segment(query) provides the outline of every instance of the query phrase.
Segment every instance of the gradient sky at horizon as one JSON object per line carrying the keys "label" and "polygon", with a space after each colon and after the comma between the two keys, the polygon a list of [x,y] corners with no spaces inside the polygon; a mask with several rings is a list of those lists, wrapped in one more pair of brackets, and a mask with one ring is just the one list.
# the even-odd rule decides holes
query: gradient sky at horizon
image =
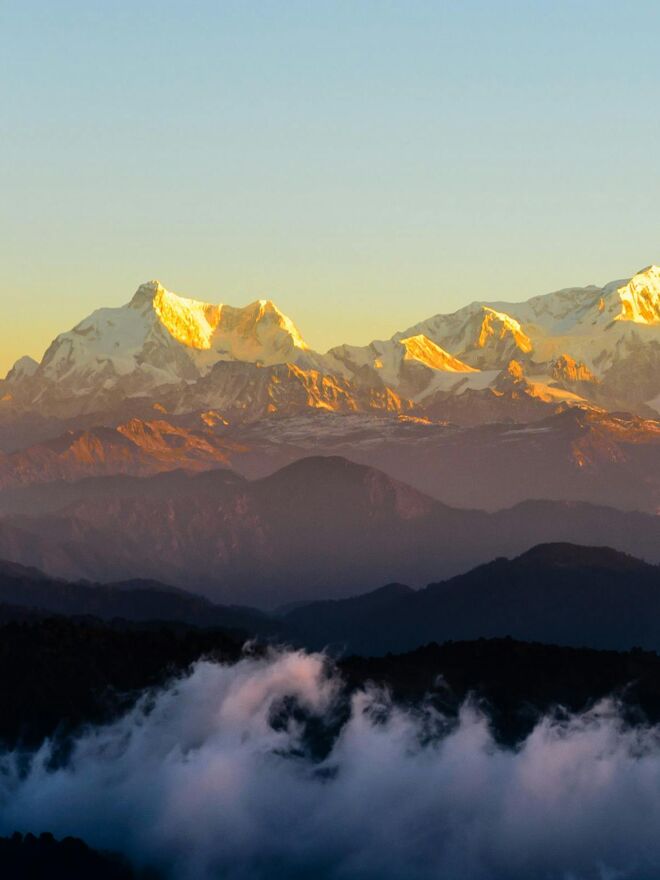
{"label": "gradient sky at horizon", "polygon": [[238,305],[269,296],[297,323],[308,343],[322,351],[339,342],[366,343],[438,312],[452,311],[473,299],[520,299],[573,284],[604,283],[660,260],[660,52],[660,5],[656,2],[419,2],[303,2],[299,0],[224,2],[0,0],[0,242],[0,375],[24,352],[40,357],[51,338],[102,305],[123,305],[141,281],[157,277],[172,290],[193,297]]}

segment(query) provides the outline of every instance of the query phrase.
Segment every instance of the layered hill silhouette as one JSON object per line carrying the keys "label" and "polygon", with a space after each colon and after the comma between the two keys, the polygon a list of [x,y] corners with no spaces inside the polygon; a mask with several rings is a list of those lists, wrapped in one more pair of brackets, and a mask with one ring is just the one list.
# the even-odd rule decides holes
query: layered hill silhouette
{"label": "layered hill silhouette", "polygon": [[231,631],[239,642],[254,636],[313,649],[329,648],[334,654],[382,655],[415,649],[429,643],[511,637],[522,640],[577,647],[624,650],[636,647],[660,651],[660,568],[606,547],[589,547],[563,543],[538,545],[513,559],[499,558],[457,576],[418,590],[396,583],[349,599],[306,602],[270,616],[252,608],[222,606],[160,583],[132,581],[118,584],[72,583],[11,563],[0,563],[0,625],[13,620],[34,621],[52,614],[131,622],[136,625],[169,625]]}
{"label": "layered hill silhouette", "polygon": [[278,629],[276,621],[256,609],[237,606],[224,606],[213,603],[201,596],[154,581],[131,580],[117,583],[73,582],[48,576],[40,570],[5,561],[0,561],[0,620],[28,619],[49,614],[90,617],[106,620],[118,619],[136,622],[169,622],[201,627],[214,627],[249,635],[270,636]]}
{"label": "layered hill silhouette", "polygon": [[0,556],[63,577],[115,582],[132,578],[153,579],[200,592],[217,601],[271,608],[291,601],[346,597],[395,581],[417,586],[457,574],[500,555],[515,555],[541,542],[569,541],[588,545],[605,544],[653,562],[660,561],[660,518],[651,515],[577,503],[530,501],[493,513],[449,507],[375,469],[336,457],[311,457],[297,461],[264,479],[250,481],[227,469],[193,474],[178,471],[141,479],[123,477],[101,478],[41,488],[38,514],[5,516],[0,522]]}
{"label": "layered hill silhouette", "polygon": [[328,413],[311,418],[272,419],[266,423],[226,429],[223,436],[241,446],[241,453],[232,458],[232,466],[251,477],[261,476],[297,458],[312,454],[339,455],[377,468],[450,505],[491,510],[501,509],[531,498],[580,501],[654,513],[660,510],[660,421],[573,407],[532,424],[493,423],[465,428],[404,417],[365,420],[361,415],[339,417]]}
{"label": "layered hill silhouette", "polygon": [[312,454],[339,455],[359,463],[372,465],[450,505],[491,510],[507,507],[531,497],[581,501],[652,512],[660,509],[660,423],[653,420],[574,407],[530,425],[496,423],[465,428],[403,416],[341,415],[329,412],[288,418],[272,417],[250,425],[227,425],[217,412],[206,411],[175,418],[160,413],[158,419],[134,417],[116,425],[72,430],[0,456],[0,512],[27,511],[41,507],[43,494],[22,492],[26,487],[93,476],[133,475],[146,476],[175,469],[198,471],[229,467],[251,478],[266,476],[287,463]]}
{"label": "layered hill silhouette", "polygon": [[513,559],[497,559],[462,575],[415,591],[395,585],[352,599],[312,603],[289,611],[285,619],[311,648],[332,645],[337,649],[363,654],[382,654],[407,650],[431,641],[464,640],[510,636],[519,639],[580,647],[628,649],[634,646],[656,650],[660,649],[660,568],[606,547],[586,547],[569,544],[540,545]]}

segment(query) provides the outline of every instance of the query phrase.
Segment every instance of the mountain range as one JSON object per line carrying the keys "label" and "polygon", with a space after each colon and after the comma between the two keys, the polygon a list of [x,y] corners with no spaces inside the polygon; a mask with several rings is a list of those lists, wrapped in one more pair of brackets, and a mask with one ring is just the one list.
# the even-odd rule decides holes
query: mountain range
{"label": "mountain range", "polygon": [[[29,512],[32,506],[50,504],[38,485],[76,481],[85,477],[122,475],[145,476],[176,469],[194,472],[228,467],[251,479],[261,478],[294,461],[313,455],[339,456],[373,466],[450,505],[495,510],[532,498],[586,501],[630,510],[657,511],[660,507],[660,422],[600,411],[571,408],[528,426],[502,423],[464,427],[407,418],[356,414],[316,413],[240,425],[208,424],[196,415],[146,421],[135,417],[117,425],[76,429],[9,453],[0,453],[0,512]],[[65,498],[69,488],[60,485],[58,492]]]}
{"label": "mountain range", "polygon": [[4,419],[33,411],[60,419],[93,413],[120,416],[128,401],[141,408],[176,414],[215,409],[218,418],[244,423],[273,413],[289,415],[315,409],[343,412],[405,412],[453,421],[493,421],[493,409],[501,418],[542,417],[564,406],[590,406],[620,409],[655,418],[660,410],[660,268],[652,265],[629,278],[599,287],[571,288],[532,298],[525,303],[475,302],[449,315],[439,314],[367,347],[340,345],[323,354],[310,350],[292,321],[269,300],[259,300],[241,308],[206,303],[175,295],[156,281],[141,285],[126,307],[101,308],[53,341],[40,362],[21,357],[0,387]]}
{"label": "mountain range", "polygon": [[605,544],[655,563],[660,562],[660,516],[577,502],[529,500],[496,512],[452,508],[376,469],[335,456],[302,458],[268,476],[250,481],[230,469],[217,469],[197,474],[177,471],[140,478],[129,476],[100,477],[34,486],[10,498],[23,509],[7,510],[0,520],[0,557],[42,569],[55,576],[111,582],[137,578],[153,579],[202,593],[216,601],[272,607],[294,601],[350,596],[395,580],[418,587],[438,577],[449,577],[496,556],[519,553],[543,541],[571,541],[584,544]]}
{"label": "mountain range", "polygon": [[439,314],[367,346],[338,345],[324,354],[310,349],[293,322],[271,300],[258,300],[242,308],[204,303],[174,294],[156,281],[141,285],[125,307],[101,308],[53,340],[40,362],[21,357],[0,385],[0,558],[39,568],[53,576],[102,582],[152,579],[199,592],[214,601],[271,609],[283,603],[344,598],[396,581],[419,587],[501,556],[519,554],[544,541],[608,546],[657,564],[660,556],[660,269],[652,265],[628,279],[600,287],[570,288],[517,303],[477,301],[449,315]]}

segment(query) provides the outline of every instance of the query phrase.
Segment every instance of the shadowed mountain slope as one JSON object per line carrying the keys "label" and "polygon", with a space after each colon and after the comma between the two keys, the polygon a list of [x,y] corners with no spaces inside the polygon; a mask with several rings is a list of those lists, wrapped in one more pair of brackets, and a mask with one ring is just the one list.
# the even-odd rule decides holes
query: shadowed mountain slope
{"label": "shadowed mountain slope", "polygon": [[639,646],[649,649],[660,650],[660,568],[605,547],[586,547],[569,544],[550,544],[538,546],[512,560],[500,558],[467,573],[409,594],[393,590],[385,603],[380,592],[342,601],[316,602],[290,611],[284,620],[313,648],[331,644],[349,651],[378,654],[410,649],[426,642],[510,636],[521,639],[577,646],[623,649]]}
{"label": "shadowed mountain slope", "polygon": [[540,542],[567,541],[583,544],[605,544],[653,562],[660,561],[660,518],[577,503],[531,501],[492,514],[448,507],[374,469],[336,457],[310,457],[296,462],[261,480],[249,481],[230,471],[217,470],[195,475],[174,472],[143,479],[112,478],[84,481],[64,487],[58,507],[56,494],[40,515],[6,517],[0,521],[0,556],[64,577],[117,582],[134,577],[159,580],[202,593],[217,601],[273,607],[292,601],[347,597],[394,581],[418,586],[453,575],[500,555],[515,555]]}
{"label": "shadowed mountain slope", "polygon": [[128,621],[167,621],[196,626],[225,628],[255,635],[268,635],[275,631],[277,625],[269,618],[255,609],[217,605],[202,597],[158,582],[135,579],[117,583],[72,582],[50,577],[38,569],[0,560],[0,604],[36,612],[69,615],[89,615],[103,620],[122,619]]}
{"label": "shadowed mountain slope", "polygon": [[415,648],[432,641],[464,640],[510,636],[520,639],[594,648],[628,649],[634,646],[660,650],[660,568],[609,548],[558,544],[539,545],[513,559],[500,558],[455,577],[417,591],[400,584],[391,584],[372,592],[341,600],[312,601],[269,616],[250,608],[220,606],[198,596],[159,583],[135,581],[115,584],[72,583],[51,578],[38,571],[8,562],[0,563],[0,620],[29,619],[30,615],[54,613],[141,622],[157,620],[185,626],[218,627],[297,644],[314,649],[328,646],[341,653],[379,654]]}

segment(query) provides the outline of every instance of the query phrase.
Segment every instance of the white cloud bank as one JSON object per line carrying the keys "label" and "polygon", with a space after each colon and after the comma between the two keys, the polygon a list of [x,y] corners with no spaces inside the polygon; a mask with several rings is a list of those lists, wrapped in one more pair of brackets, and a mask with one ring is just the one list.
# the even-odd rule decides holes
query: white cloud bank
{"label": "white cloud bank", "polygon": [[320,764],[303,755],[302,724],[293,720],[275,730],[270,722],[283,697],[290,696],[315,717],[328,717],[337,711],[339,683],[326,674],[323,657],[287,652],[260,659],[247,658],[231,668],[202,662],[187,676],[114,723],[81,736],[66,767],[49,772],[47,746],[36,757],[28,774],[20,776],[15,755],[4,755],[0,776],[0,832],[51,830],[58,836],[74,834],[95,846],[124,852],[139,865],[155,865],[177,880],[296,880],[440,880],[560,880],[643,880],[660,875],[660,730],[625,728],[611,705],[563,723],[543,720],[517,752],[496,747],[484,719],[466,707],[457,726],[436,737],[443,724],[430,710],[413,714],[390,706],[381,692],[367,691],[354,697],[351,714],[328,756]]}

